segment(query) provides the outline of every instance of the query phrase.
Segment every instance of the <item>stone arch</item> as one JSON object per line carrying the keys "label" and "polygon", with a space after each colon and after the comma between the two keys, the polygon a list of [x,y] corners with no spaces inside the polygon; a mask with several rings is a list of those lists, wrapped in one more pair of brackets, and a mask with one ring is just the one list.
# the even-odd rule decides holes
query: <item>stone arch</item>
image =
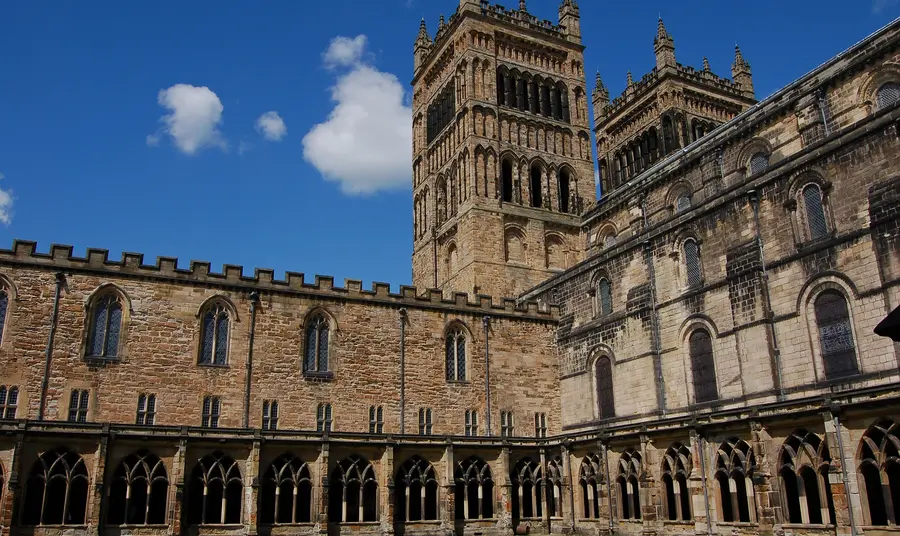
{"label": "stone arch", "polygon": [[593,410],[599,419],[606,419],[615,417],[615,360],[613,351],[608,345],[600,344],[591,349],[590,357],[587,361],[592,387]]}
{"label": "stone arch", "polygon": [[767,139],[760,137],[756,137],[744,143],[739,152],[736,164],[736,168],[743,171],[745,175],[749,175],[751,171],[751,159],[758,154],[765,154],[768,158],[767,167],[771,164],[774,154],[772,145]]}
{"label": "stone arch", "polygon": [[568,256],[566,240],[561,234],[554,232],[550,232],[545,235],[545,261],[547,269],[568,269]]}
{"label": "stone arch", "polygon": [[311,376],[332,373],[335,367],[334,358],[334,348],[339,329],[335,316],[324,306],[317,305],[311,308],[303,317],[301,329],[303,339],[301,354],[303,373]]}
{"label": "stone arch", "polygon": [[207,309],[216,305],[220,304],[225,307],[231,317],[236,323],[240,321],[237,308],[231,298],[223,294],[215,294],[205,299],[197,309],[195,315],[199,319]]}
{"label": "stone arch", "polygon": [[693,204],[694,192],[693,186],[687,179],[679,179],[670,187],[666,195],[666,205],[673,214],[689,210]]}
{"label": "stone arch", "polygon": [[504,228],[505,257],[507,262],[526,264],[528,263],[527,247],[526,238],[526,234],[523,228],[517,225],[509,224]]}
{"label": "stone arch", "polygon": [[[859,337],[856,325],[856,294],[853,288],[846,283],[845,276],[841,277],[835,273],[817,277],[806,284],[801,292],[802,309],[798,309],[799,317],[806,320],[816,378],[829,380],[857,375],[863,372],[859,352]],[[822,318],[826,313],[838,314],[834,319]],[[846,319],[841,318],[842,314],[846,314]]]}
{"label": "stone arch", "polygon": [[458,268],[458,254],[459,254],[457,245],[455,241],[451,239],[445,247],[445,258],[446,278],[448,279],[452,277],[452,276]]}
{"label": "stone arch", "polygon": [[878,89],[887,83],[895,83],[900,84],[900,65],[894,62],[890,62],[879,66],[870,72],[863,83],[861,84],[857,93],[857,101],[859,106],[865,108],[866,112],[870,114],[877,110],[876,94]]}

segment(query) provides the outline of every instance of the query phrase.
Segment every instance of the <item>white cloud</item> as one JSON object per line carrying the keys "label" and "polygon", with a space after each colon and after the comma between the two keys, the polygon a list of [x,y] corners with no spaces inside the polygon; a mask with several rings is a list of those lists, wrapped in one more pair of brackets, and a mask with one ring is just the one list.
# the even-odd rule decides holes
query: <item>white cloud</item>
{"label": "white cloud", "polygon": [[[340,75],[331,91],[331,97],[335,105],[327,120],[314,126],[303,138],[304,159],[320,171],[326,180],[338,182],[342,191],[349,194],[363,194],[402,187],[410,183],[412,135],[411,131],[412,109],[404,104],[404,87],[396,76],[360,62],[361,49],[349,71]],[[355,38],[365,44],[365,35]],[[333,40],[329,50],[333,49],[338,39]]]}
{"label": "white cloud", "polygon": [[[0,222],[8,226],[12,220],[12,213],[13,203],[12,190],[8,189],[5,190],[0,187]],[[5,179],[4,175],[0,172],[0,180]]]}
{"label": "white cloud", "polygon": [[256,122],[256,129],[263,135],[265,139],[272,141],[280,141],[287,133],[287,128],[285,123],[276,111],[270,111],[261,115]]}
{"label": "white cloud", "polygon": [[359,35],[353,38],[342,36],[334,37],[323,55],[323,60],[327,68],[333,68],[341,66],[350,66],[358,63],[361,59],[367,43],[367,37],[364,35]]}
{"label": "white cloud", "polygon": [[228,148],[219,128],[222,122],[223,105],[218,96],[207,87],[199,87],[187,84],[176,84],[166,89],[160,90],[158,97],[158,104],[171,112],[159,119],[163,124],[161,131],[147,137],[147,143],[152,146],[159,143],[161,134],[169,134],[177,148],[186,154],[192,155],[202,148],[211,147]]}
{"label": "white cloud", "polygon": [[898,0],[874,0],[872,8],[872,13],[879,14],[892,7],[898,4]]}

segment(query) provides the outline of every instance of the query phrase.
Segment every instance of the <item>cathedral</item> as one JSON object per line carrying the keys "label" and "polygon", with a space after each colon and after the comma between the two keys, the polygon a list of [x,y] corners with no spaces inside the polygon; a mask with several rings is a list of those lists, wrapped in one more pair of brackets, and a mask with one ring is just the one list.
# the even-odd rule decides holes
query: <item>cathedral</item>
{"label": "cathedral", "polygon": [[156,258],[18,241],[0,254],[0,536],[238,536],[339,535],[510,536],[528,533],[651,536],[887,536],[900,534],[900,345],[873,332],[900,299],[900,20],[889,24],[765,99],[757,102],[750,64],[736,48],[730,77],[677,62],[676,40],[661,19],[647,38],[656,66],[613,98],[598,75],[588,88],[578,2],[562,0],[555,23],[530,13],[524,0],[514,9],[475,0],[462,0],[432,35],[423,20],[414,43],[412,185],[414,288],[289,273],[279,280],[273,270]]}

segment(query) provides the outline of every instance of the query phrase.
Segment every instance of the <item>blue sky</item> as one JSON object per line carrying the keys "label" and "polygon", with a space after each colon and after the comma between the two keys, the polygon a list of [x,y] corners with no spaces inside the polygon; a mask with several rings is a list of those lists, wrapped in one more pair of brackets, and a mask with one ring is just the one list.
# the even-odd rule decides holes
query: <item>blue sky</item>
{"label": "blue sky", "polygon": [[[297,271],[388,282],[395,285],[410,283],[411,230],[409,140],[409,82],[412,77],[412,46],[422,16],[433,33],[440,13],[451,14],[457,0],[232,1],[44,1],[8,0],[0,3],[0,243],[8,248],[14,238],[36,240],[43,252],[53,243],[73,244],[80,254],[88,247],[145,253],[151,264],[157,255],[179,256],[182,267],[191,259],[244,265],[249,274],[254,266]],[[580,0],[588,73],[598,70],[614,95],[623,90],[628,69],[637,79],[654,65],[652,42],[660,13],[675,41],[678,61],[699,67],[707,55],[714,72],[728,76],[736,42],[752,66],[758,99],[766,96],[900,15],[900,0],[759,0],[751,4],[705,0],[623,2]],[[529,0],[529,12],[555,21],[559,0]]]}

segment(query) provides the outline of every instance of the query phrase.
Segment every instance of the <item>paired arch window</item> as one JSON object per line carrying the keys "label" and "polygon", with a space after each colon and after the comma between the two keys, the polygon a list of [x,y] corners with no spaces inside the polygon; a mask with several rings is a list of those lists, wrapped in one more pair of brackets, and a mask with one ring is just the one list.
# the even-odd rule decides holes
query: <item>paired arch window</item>
{"label": "paired arch window", "polygon": [[459,520],[472,519],[493,519],[493,482],[490,466],[482,459],[475,457],[471,457],[458,463],[454,473],[455,489],[455,519]]}
{"label": "paired arch window", "polygon": [[373,466],[365,459],[356,455],[352,455],[339,463],[331,473],[329,492],[329,503],[328,514],[330,522],[370,522],[377,521],[378,485],[376,476]]}
{"label": "paired arch window", "polygon": [[896,525],[900,511],[900,436],[897,424],[889,420],[882,420],[871,427],[862,438],[859,472],[861,473],[869,524],[879,526]]}
{"label": "paired arch window", "polygon": [[819,335],[819,342],[825,369],[826,379],[837,379],[855,375],[859,373],[852,328],[847,301],[843,294],[835,290],[826,290],[817,297],[814,303],[815,317]]}
{"label": "paired arch window", "polygon": [[562,460],[559,456],[548,460],[545,481],[547,486],[545,491],[547,504],[547,509],[549,516],[554,518],[561,517],[563,513],[562,492]]}
{"label": "paired arch window", "polygon": [[512,519],[526,519],[542,517],[543,478],[541,469],[538,463],[528,458],[523,458],[516,465],[510,477],[512,484]]}
{"label": "paired arch window", "polygon": [[332,432],[332,405],[329,403],[320,403],[317,407],[317,432]]}
{"label": "paired arch window", "polygon": [[536,412],[534,416],[535,432],[535,438],[546,438],[547,434],[546,413]]}
{"label": "paired arch window", "polygon": [[752,522],[755,511],[752,506],[754,501],[751,474],[755,464],[755,459],[751,448],[747,442],[736,438],[731,438],[720,445],[717,454],[716,471],[715,476],[718,486],[721,505],[721,520],[727,522]]}
{"label": "paired arch window", "polygon": [[426,131],[427,143],[429,144],[452,122],[455,117],[456,106],[455,81],[451,81],[435,99],[433,103],[428,107]]}
{"label": "paired arch window", "polygon": [[615,416],[615,404],[612,371],[612,363],[610,358],[604,355],[599,357],[595,363],[595,377],[599,417],[602,419],[610,418]]}
{"label": "paired arch window", "polygon": [[581,487],[582,497],[583,519],[600,519],[600,503],[601,497],[600,492],[600,488],[604,480],[601,471],[601,461],[600,456],[588,453],[581,463],[579,474],[579,482]]}
{"label": "paired arch window", "polygon": [[560,121],[570,122],[570,115],[568,93],[567,87],[563,83],[555,84],[549,80],[533,79],[528,75],[523,75],[516,71],[510,71],[502,68],[497,70],[497,101],[499,105],[517,109],[521,111],[553,118]]}
{"label": "paired arch window", "polygon": [[384,431],[384,407],[379,405],[380,406],[370,406],[369,411],[369,434],[382,434]]}
{"label": "paired arch window", "polygon": [[309,374],[326,373],[329,371],[329,351],[330,325],[328,316],[321,312],[310,317],[307,323],[305,335],[305,347],[304,372]]}
{"label": "paired arch window", "polygon": [[26,526],[59,525],[73,526],[84,525],[88,496],[88,473],[83,459],[77,454],[64,448],[43,453],[32,467],[26,486],[22,523]]}
{"label": "paired arch window", "polygon": [[430,408],[420,408],[418,416],[419,422],[419,435],[432,435],[433,430],[432,409]]}
{"label": "paired arch window", "polygon": [[611,314],[613,306],[612,299],[612,290],[610,281],[605,277],[600,279],[597,285],[597,303],[598,307],[597,309],[600,316],[605,316]]}
{"label": "paired arch window", "polygon": [[509,438],[514,437],[515,429],[515,422],[514,415],[512,411],[501,411],[501,438]]}
{"label": "paired arch window", "polygon": [[465,410],[465,436],[478,436],[478,415],[477,410]]}
{"label": "paired arch window", "polygon": [[511,161],[507,159],[504,159],[501,164],[501,190],[500,194],[502,202],[513,202],[513,165]]}
{"label": "paired arch window", "polygon": [[205,396],[203,402],[201,420],[201,426],[205,428],[217,428],[221,414],[221,401],[219,397],[213,396]]}
{"label": "paired arch window", "polygon": [[298,458],[289,454],[284,454],[276,459],[268,468],[262,481],[262,488],[260,496],[260,523],[264,524],[285,525],[311,522],[311,515],[312,493],[313,488],[310,471],[307,464]]}
{"label": "paired arch window", "polygon": [[438,484],[434,467],[428,462],[417,455],[404,462],[398,471],[395,482],[395,521],[400,523],[404,522],[437,520],[439,511],[438,500]]}
{"label": "paired arch window", "polygon": [[708,331],[704,329],[697,329],[690,334],[689,341],[689,349],[695,397],[696,403],[702,403],[717,400],[718,396],[714,357],[711,337]]}
{"label": "paired arch window", "polygon": [[702,274],[699,243],[693,239],[686,239],[682,247],[684,257],[684,261],[686,272],[687,284],[689,288],[694,288],[699,287],[702,283]]}
{"label": "paired arch window", "polygon": [[633,449],[628,449],[621,455],[618,466],[618,475],[616,479],[619,515],[620,519],[641,520],[641,509],[639,480],[641,472],[641,454]]}
{"label": "paired arch window", "polygon": [[823,196],[820,187],[816,184],[810,183],[803,188],[801,195],[806,229],[809,240],[816,240],[824,237],[828,235],[828,225],[824,207]]}
{"label": "paired arch window", "polygon": [[189,486],[187,507],[189,523],[193,525],[221,525],[241,523],[244,486],[240,469],[236,461],[232,458],[220,452],[216,452],[200,459],[193,469]]}
{"label": "paired arch window", "polygon": [[467,338],[465,332],[461,326],[456,326],[449,329],[445,337],[445,349],[446,377],[447,381],[465,381],[467,376],[467,360],[466,362]]}
{"label": "paired arch window", "polygon": [[227,364],[230,322],[230,315],[225,305],[221,303],[215,303],[208,307],[202,316],[202,329],[199,364],[208,365],[218,365],[223,366]]}
{"label": "paired arch window", "polygon": [[831,459],[826,443],[813,434],[804,430],[797,430],[785,441],[779,460],[779,475],[782,485],[782,500],[786,507],[786,521],[790,523],[817,524],[835,523],[834,504],[828,477]]}
{"label": "paired arch window", "polygon": [[262,430],[275,430],[278,428],[279,408],[277,400],[266,400],[263,402],[262,425]]}
{"label": "paired arch window", "polygon": [[169,482],[164,464],[157,456],[145,450],[126,456],[117,468],[110,486],[109,497],[108,522],[112,525],[161,525],[166,523],[166,514]]}
{"label": "paired arch window", "polygon": [[662,470],[662,478],[665,489],[665,502],[669,521],[688,521],[692,520],[691,499],[691,494],[688,482],[692,468],[691,451],[686,447],[678,442],[668,448],[664,456]]}
{"label": "paired arch window", "polygon": [[876,93],[876,99],[877,109],[883,109],[895,105],[900,99],[900,85],[896,82],[887,82],[879,87]]}
{"label": "paired arch window", "polygon": [[73,389],[70,394],[70,398],[68,420],[70,422],[84,423],[87,422],[89,406],[89,391],[85,389]]}
{"label": "paired arch window", "polygon": [[762,172],[768,169],[770,157],[766,152],[756,152],[750,157],[749,164],[749,170],[751,176]]}
{"label": "paired arch window", "polygon": [[141,393],[138,398],[136,418],[136,425],[151,425],[155,424],[156,406],[156,395]]}

